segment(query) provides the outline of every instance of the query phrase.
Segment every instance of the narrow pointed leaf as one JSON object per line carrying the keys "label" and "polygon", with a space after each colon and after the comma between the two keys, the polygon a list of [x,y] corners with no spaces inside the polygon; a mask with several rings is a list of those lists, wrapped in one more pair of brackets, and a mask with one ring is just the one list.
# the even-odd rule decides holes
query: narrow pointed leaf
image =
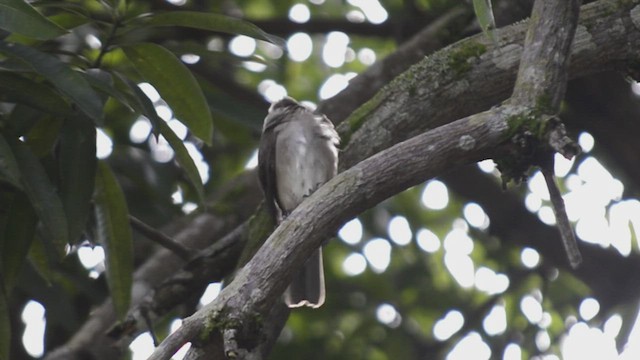
{"label": "narrow pointed leaf", "polygon": [[113,173],[105,162],[99,162],[96,176],[95,197],[96,233],[99,241],[105,249],[107,278],[116,313],[121,318],[126,315],[131,299],[132,274],[133,270],[133,250],[131,230],[128,219],[128,209],[124,195]]}
{"label": "narrow pointed leaf", "polygon": [[494,33],[490,30],[495,28],[495,21],[493,13],[491,0],[473,0],[474,10],[477,19],[480,26],[482,30],[490,39],[495,41]]}
{"label": "narrow pointed leaf", "polygon": [[67,33],[67,31],[45,17],[24,0],[0,0],[0,29],[19,34],[28,37],[43,40],[54,38]]}
{"label": "narrow pointed leaf", "polygon": [[146,24],[148,26],[177,26],[195,28],[232,34],[245,35],[257,39],[267,41],[279,46],[284,47],[285,42],[282,38],[269,34],[250,22],[235,18],[218,14],[200,12],[182,11],[174,11],[153,15]]}
{"label": "narrow pointed leaf", "polygon": [[48,177],[42,165],[37,158],[26,145],[16,139],[10,137],[5,139],[11,148],[17,162],[21,175],[23,187],[35,211],[43,225],[47,236],[46,240],[52,241],[61,257],[64,253],[64,249],[68,242],[67,222],[63,207],[54,187]]}
{"label": "narrow pointed leaf", "polygon": [[8,211],[8,215],[4,229],[0,235],[0,240],[3,244],[0,257],[5,286],[7,293],[12,289],[25,261],[34,238],[38,218],[26,195],[22,193],[18,193],[14,196]]}
{"label": "narrow pointed leaf", "polygon": [[149,120],[152,126],[153,134],[157,137],[160,133],[160,127],[164,120],[158,116],[157,112],[152,102],[142,90],[135,83],[127,82],[128,85],[132,91],[137,101],[139,107],[142,112]]}
{"label": "narrow pointed leaf", "polygon": [[193,159],[190,155],[183,142],[163,120],[160,125],[160,131],[175,152],[176,158],[196,191],[200,204],[204,204],[204,190],[203,183]]}
{"label": "narrow pointed leaf", "polygon": [[20,173],[17,162],[13,153],[9,145],[6,141],[3,135],[0,132],[0,181],[4,181],[19,189],[22,189],[21,178]]}
{"label": "narrow pointed leaf", "polygon": [[55,87],[63,94],[71,99],[79,109],[83,112],[98,125],[102,125],[102,111],[103,105],[99,97],[80,73],[73,70],[66,64],[55,57],[27,46],[15,43],[7,43],[0,40],[0,52],[6,55],[22,61],[29,65],[33,70],[46,78]]}
{"label": "narrow pointed leaf", "polygon": [[158,45],[147,43],[142,43],[136,45],[124,47],[124,52],[144,79],[153,85],[172,109],[176,117],[188,127],[194,135],[202,139],[205,143],[210,144],[213,130],[211,114],[205,98],[199,85],[190,71],[179,59],[168,50]]}
{"label": "narrow pointed leaf", "polygon": [[53,152],[53,149],[58,138],[59,132],[63,122],[61,118],[45,115],[44,117],[36,122],[27,133],[25,143],[34,154],[39,158],[41,158]]}
{"label": "narrow pointed leaf", "polygon": [[84,122],[75,123],[67,121],[62,129],[59,144],[60,191],[61,197],[69,225],[69,236],[71,243],[77,243],[85,227],[90,209],[90,204],[94,189],[96,172],[96,130],[90,123]]}
{"label": "narrow pointed leaf", "polygon": [[35,241],[32,242],[30,250],[28,255],[28,259],[31,265],[36,272],[40,275],[47,285],[51,285],[52,281],[51,276],[52,272],[49,260],[50,257],[47,254],[44,244],[39,237],[36,237]]}
{"label": "narrow pointed leaf", "polygon": [[133,107],[126,95],[122,93],[114,86],[113,81],[111,74],[103,70],[99,69],[90,69],[85,75],[85,77],[91,86],[98,91],[111,97],[119,102],[130,110],[134,111]]}

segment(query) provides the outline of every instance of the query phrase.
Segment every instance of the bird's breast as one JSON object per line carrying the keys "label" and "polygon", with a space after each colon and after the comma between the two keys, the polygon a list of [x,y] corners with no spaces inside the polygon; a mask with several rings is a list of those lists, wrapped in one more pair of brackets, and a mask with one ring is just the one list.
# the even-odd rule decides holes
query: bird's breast
{"label": "bird's breast", "polygon": [[280,128],[277,138],[276,151],[276,180],[279,202],[286,212],[290,212],[309,195],[325,182],[335,175],[337,168],[337,150],[333,141],[321,135],[321,125],[313,122],[297,121],[299,122],[290,122]]}

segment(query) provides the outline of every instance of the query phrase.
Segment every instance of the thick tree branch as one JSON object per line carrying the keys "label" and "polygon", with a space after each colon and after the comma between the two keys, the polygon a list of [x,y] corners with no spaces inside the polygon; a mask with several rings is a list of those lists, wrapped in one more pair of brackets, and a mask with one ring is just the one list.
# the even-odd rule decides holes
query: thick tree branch
{"label": "thick tree branch", "polygon": [[[227,342],[233,343],[234,354],[240,349],[249,352],[255,344],[245,342],[255,335],[254,331],[259,331],[259,326],[254,319],[268,310],[285,286],[294,268],[302,263],[330,232],[353,215],[402,189],[433,176],[439,165],[446,164],[450,165],[469,160],[464,153],[451,152],[451,146],[468,151],[473,149],[476,156],[486,155],[500,146],[509,132],[508,124],[515,117],[530,113],[535,102],[521,97],[517,87],[512,104],[440,127],[396,145],[373,156],[339,175],[320,189],[292,213],[290,217],[280,225],[255,256],[240,272],[233,283],[221,293],[218,299],[186,320],[189,336],[195,336],[193,326],[200,325],[199,337],[220,331]],[[150,358],[155,359],[168,359],[176,349],[169,345],[162,344]],[[563,72],[563,67],[553,69],[545,68],[539,76],[563,77],[555,71]],[[571,43],[573,31],[563,34],[568,38],[560,41],[560,50],[565,42]],[[549,84],[543,91],[559,92],[552,87],[558,84]],[[179,329],[174,337],[183,341],[184,336]],[[526,80],[518,82],[518,86],[532,85]],[[541,45],[527,41],[528,46],[545,46],[544,41]],[[531,32],[535,34],[538,24],[533,23]],[[561,84],[559,94],[563,95],[565,84]],[[432,160],[426,170],[424,166],[425,160]],[[167,344],[175,344],[172,334]],[[568,44],[564,56],[568,59]],[[539,55],[534,55],[531,60],[538,60]],[[305,219],[305,226],[299,226]]]}
{"label": "thick tree branch", "polygon": [[[358,161],[407,138],[454,120],[482,111],[507,98],[512,91],[517,71],[527,24],[523,22],[495,30],[497,46],[481,34],[458,42],[422,60],[398,77],[358,110],[353,112],[339,127],[345,141],[341,164],[341,168],[347,168]],[[640,12],[634,10],[640,1],[599,1],[583,6],[573,45],[569,77],[576,78],[592,73],[624,68],[626,63],[635,61],[640,55],[640,32],[635,23],[640,24]],[[360,138],[368,141],[351,141]]]}
{"label": "thick tree branch", "polygon": [[495,155],[496,149],[504,140],[508,132],[507,119],[517,110],[509,106],[505,106],[460,120],[433,130],[396,145],[364,161],[340,174],[323,186],[297,208],[274,232],[247,265],[239,271],[234,280],[215,300],[184,321],[185,330],[179,329],[158,347],[150,359],[170,359],[179,341],[196,336],[210,336],[213,332],[234,333],[236,342],[250,351],[253,344],[247,343],[247,339],[255,338],[260,331],[256,319],[269,310],[286,286],[292,274],[312,252],[343,223],[355,215],[400,191],[425,180],[453,166],[477,161]]}
{"label": "thick tree branch", "polygon": [[[259,190],[254,172],[250,172],[241,176],[233,182],[232,187],[223,187],[214,199],[214,203],[227,204],[228,216],[218,216],[207,213],[186,217],[170,226],[173,230],[164,231],[182,245],[190,248],[201,249],[221,238],[231,230],[251,215],[251,211],[257,206],[260,199]],[[106,331],[112,327],[116,320],[111,302],[108,300],[92,311],[92,315],[66,344],[50,352],[44,358],[48,360],[68,360],[83,359],[90,355],[92,359],[102,359],[106,360],[115,359],[121,356],[120,349],[114,346],[114,340],[106,335]],[[132,298],[132,306],[138,304],[156,285],[169,278],[184,265],[184,262],[169,250],[161,249],[153,255],[135,271]],[[233,196],[233,202],[228,202],[227,196]]]}
{"label": "thick tree branch", "polygon": [[[423,65],[413,75],[428,74],[429,81],[422,80],[414,90],[420,89],[420,97],[411,100],[404,95],[393,99],[393,91],[385,90],[389,101],[373,110],[361,127],[348,126],[343,134],[350,134],[351,146],[362,141],[364,146],[353,146],[345,151],[341,162],[346,169],[367,156],[409,136],[450,121],[463,114],[469,114],[488,107],[507,96],[511,88],[521,47],[514,41],[508,42],[514,36],[504,33],[500,40],[500,48],[492,48],[479,58],[469,57],[464,60],[466,70],[453,79],[445,72],[443,66],[430,68]],[[627,61],[636,58],[639,46],[638,30],[633,24],[638,22],[640,14],[628,12],[639,2],[617,2],[618,12],[611,12],[611,1],[601,1],[583,8],[582,25],[579,29],[574,47],[572,78],[592,72],[618,68]],[[113,323],[108,320],[100,320],[105,324],[88,332],[87,338],[95,340],[98,334]],[[449,56],[475,42],[479,38],[472,38],[448,49]],[[341,94],[332,99],[347,109],[350,101]],[[523,39],[524,26],[520,24],[509,28],[517,30]],[[83,349],[89,342],[74,344],[73,349]],[[201,227],[204,223],[192,223],[190,227]],[[391,114],[400,117],[401,121],[396,122]],[[447,59],[447,54],[434,58]],[[459,99],[467,99],[462,107]],[[408,94],[407,88],[397,90]],[[435,97],[425,100],[428,93]],[[333,117],[334,121],[340,121],[341,117]],[[378,131],[381,136],[370,136]],[[97,311],[95,317],[101,317]],[[482,74],[487,69],[487,75]],[[446,65],[446,61],[439,64]]]}
{"label": "thick tree branch", "polygon": [[548,143],[542,143],[541,158],[536,165],[540,165],[548,188],[562,241],[571,266],[575,268],[581,263],[582,258],[577,245],[573,230],[567,216],[563,200],[553,175],[553,150],[560,151],[566,157],[571,158],[577,153],[576,146],[571,146],[563,139],[567,139],[563,124],[552,126],[555,118],[548,117],[557,114],[566,91],[569,61],[571,54],[571,48],[579,16],[581,0],[556,0],[552,1],[536,0],[534,5],[514,90],[510,102],[528,107],[531,111],[538,128],[544,128],[546,133],[538,135],[549,139]]}
{"label": "thick tree branch", "polygon": [[571,49],[580,11],[581,0],[566,0],[544,1],[537,0],[534,4],[525,42],[513,95],[511,100],[528,107],[533,108],[540,106],[541,98],[545,98],[543,104],[556,113],[564,96],[568,76],[567,72]]}

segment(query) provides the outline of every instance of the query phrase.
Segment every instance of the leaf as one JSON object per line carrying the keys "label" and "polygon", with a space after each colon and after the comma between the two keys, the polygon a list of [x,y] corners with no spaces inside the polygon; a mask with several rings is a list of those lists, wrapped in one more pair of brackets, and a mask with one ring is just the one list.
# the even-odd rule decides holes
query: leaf
{"label": "leaf", "polygon": [[30,151],[28,147],[19,140],[10,137],[5,139],[9,145],[16,159],[21,175],[23,187],[36,213],[43,224],[48,236],[51,240],[60,255],[63,255],[68,241],[67,221],[64,212],[62,204],[58,196],[43,167],[35,155]]}
{"label": "leaf", "polygon": [[30,250],[28,256],[29,261],[36,272],[40,275],[47,285],[51,285],[52,283],[51,275],[52,271],[49,260],[49,256],[47,256],[47,252],[44,245],[45,245],[40,237],[36,237],[35,241],[32,242]]}
{"label": "leaf", "polygon": [[492,9],[492,5],[491,0],[473,0],[474,10],[479,24],[485,35],[495,42],[495,38],[493,32],[489,29],[494,29],[496,25]]}
{"label": "leaf", "polygon": [[68,221],[70,243],[76,243],[79,239],[87,222],[92,197],[94,190],[96,171],[96,129],[88,123],[79,121],[75,123],[71,121],[66,121],[61,132],[59,144],[59,154],[60,194]]}
{"label": "leaf", "polygon": [[0,71],[0,100],[5,102],[18,103],[26,105],[46,113],[63,116],[68,114],[71,110],[66,100],[48,86],[28,78],[23,77],[13,73]]}
{"label": "leaf", "polygon": [[8,31],[17,33],[24,36],[41,40],[47,40],[67,33],[67,31],[45,17],[29,4],[22,0],[0,0],[0,28]]}
{"label": "leaf", "polygon": [[184,64],[169,51],[161,46],[149,43],[143,43],[135,45],[124,47],[124,52],[144,79],[153,85],[175,113],[176,117],[186,125],[193,133],[207,144],[211,144],[213,128],[211,114],[205,98],[199,85],[194,77]]}
{"label": "leaf", "polygon": [[33,153],[38,157],[41,158],[51,153],[58,138],[59,131],[63,122],[61,118],[53,118],[47,115],[46,114],[43,118],[37,121],[27,134],[25,142]]}
{"label": "leaf", "polygon": [[131,229],[128,219],[128,209],[124,195],[113,173],[105,162],[101,161],[98,164],[98,170],[96,175],[95,196],[96,234],[99,241],[105,249],[107,279],[116,312],[121,319],[126,315],[131,299],[132,274],[133,270],[133,250]]}
{"label": "leaf", "polygon": [[203,183],[193,159],[188,152],[183,142],[173,131],[164,120],[160,125],[160,131],[175,152],[177,161],[186,173],[188,178],[196,191],[200,204],[204,204],[204,190]]}
{"label": "leaf", "polygon": [[5,289],[9,294],[22,268],[34,238],[38,219],[34,210],[25,194],[19,192],[14,195],[8,213],[4,229],[1,229],[0,242],[3,244],[0,256]]}
{"label": "leaf", "polygon": [[30,47],[15,43],[7,43],[0,40],[0,52],[27,63],[32,69],[46,78],[55,87],[63,94],[69,97],[75,104],[78,108],[93,120],[96,125],[101,125],[103,116],[102,111],[103,105],[99,97],[94,91],[86,80],[78,73],[57,58]]}
{"label": "leaf", "polygon": [[11,328],[9,314],[9,310],[7,298],[5,292],[2,290],[4,287],[2,283],[2,274],[0,274],[0,360],[9,360],[9,351],[11,347]]}
{"label": "leaf", "polygon": [[118,89],[114,87],[113,79],[110,73],[106,71],[99,69],[90,69],[84,74],[85,78],[89,83],[92,87],[109,96],[116,100],[126,107],[131,111],[134,111],[134,109],[128,100],[126,95],[121,93]]}
{"label": "leaf", "polygon": [[132,91],[136,100],[137,105],[141,112],[143,114],[148,118],[152,126],[153,133],[156,137],[159,135],[161,123],[165,123],[163,119],[159,117],[152,102],[142,90],[134,83],[126,79],[125,83]]}
{"label": "leaf", "polygon": [[13,186],[19,189],[22,189],[21,178],[19,168],[13,153],[9,145],[0,133],[0,180],[4,180]]}
{"label": "leaf", "polygon": [[179,26],[220,32],[232,34],[245,35],[253,38],[270,42],[281,47],[285,47],[285,41],[281,38],[267,33],[252,23],[236,18],[217,14],[201,12],[183,11],[173,11],[152,15],[145,26]]}
{"label": "leaf", "polygon": [[24,136],[41,120],[50,116],[46,114],[27,106],[19,104],[16,104],[9,115],[4,121],[4,125],[7,130],[6,134],[12,134],[16,137]]}

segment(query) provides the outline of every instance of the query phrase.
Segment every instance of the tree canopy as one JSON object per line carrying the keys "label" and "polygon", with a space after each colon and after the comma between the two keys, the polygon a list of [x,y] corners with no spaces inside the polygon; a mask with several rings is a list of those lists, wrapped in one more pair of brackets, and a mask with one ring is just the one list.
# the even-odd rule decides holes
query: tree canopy
{"label": "tree canopy", "polygon": [[[636,82],[640,49],[640,0],[470,0],[320,0],[298,1],[232,0],[98,0],[32,1],[0,0],[0,359],[168,359],[185,344],[180,353],[188,359],[262,358],[281,359],[521,359],[632,359],[640,354],[638,315],[640,284],[638,173],[640,89]],[[264,211],[255,168],[262,123],[270,103],[288,94],[332,120],[341,136],[339,175],[316,191],[276,228]],[[328,298],[320,309],[287,309],[279,298],[292,275],[318,246],[323,246]],[[570,246],[574,232],[579,254]]]}

